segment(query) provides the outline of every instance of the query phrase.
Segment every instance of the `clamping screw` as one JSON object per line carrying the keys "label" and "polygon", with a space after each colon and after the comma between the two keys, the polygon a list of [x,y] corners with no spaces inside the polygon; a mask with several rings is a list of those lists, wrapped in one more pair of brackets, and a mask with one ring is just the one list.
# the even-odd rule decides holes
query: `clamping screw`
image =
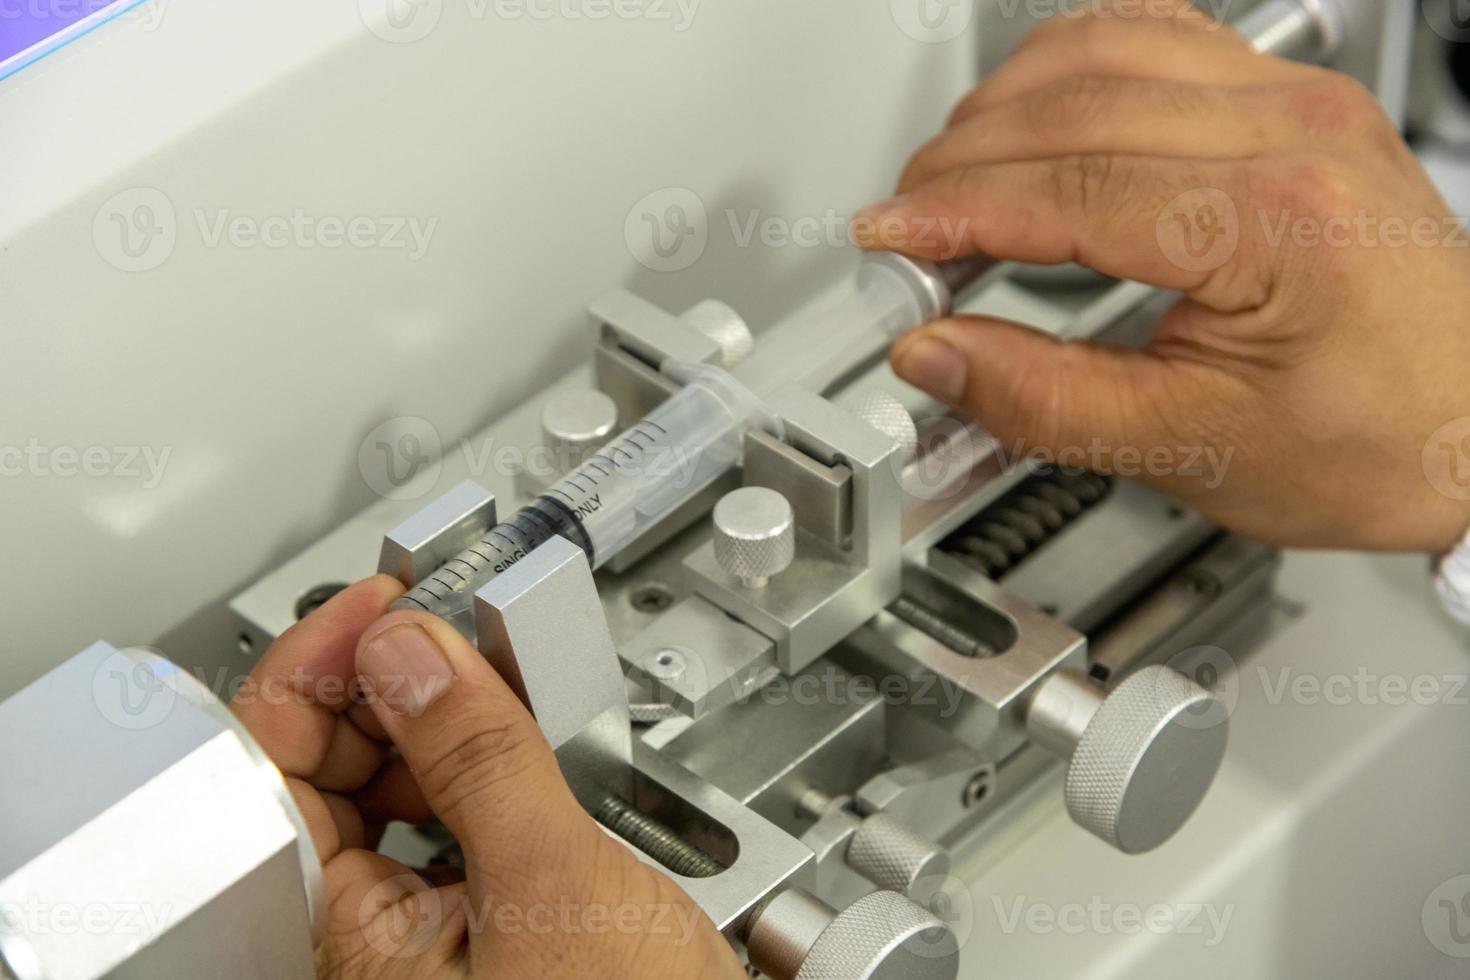
{"label": "clamping screw", "polygon": [[716,343],[721,352],[721,366],[728,370],[739,364],[754,350],[754,338],[742,317],[732,308],[719,300],[707,299],[686,310],[680,317],[681,321]]}
{"label": "clamping screw", "polygon": [[896,397],[886,391],[876,390],[866,395],[854,413],[865,422],[893,440],[899,448],[900,458],[905,461],[913,458],[918,449],[918,436],[916,424],[908,411]]}
{"label": "clamping screw", "polygon": [[577,467],[592,450],[600,447],[614,435],[618,418],[617,404],[606,393],[593,389],[557,392],[546,403],[541,416],[541,423],[544,445],[558,454],[558,463],[567,469]]}
{"label": "clamping screw", "polygon": [[751,590],[764,588],[771,577],[786,569],[795,557],[795,518],[791,505],[783,495],[769,488],[751,486],[734,490],[720,499],[713,511],[713,547],[717,563]]}

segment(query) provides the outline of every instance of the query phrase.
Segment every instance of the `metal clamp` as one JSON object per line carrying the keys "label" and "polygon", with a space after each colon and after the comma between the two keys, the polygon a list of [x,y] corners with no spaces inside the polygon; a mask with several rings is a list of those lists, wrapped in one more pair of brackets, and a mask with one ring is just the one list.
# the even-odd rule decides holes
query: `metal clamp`
{"label": "metal clamp", "polygon": [[899,595],[901,565],[901,500],[895,454],[902,451],[892,438],[816,394],[797,388],[784,388],[769,399],[769,405],[786,423],[789,445],[753,433],[746,439],[745,484],[768,487],[786,497],[795,513],[797,529],[795,556],[787,572],[765,587],[756,587],[722,565],[711,540],[684,558],[698,594],[775,642],[777,665],[787,676],[801,671]]}

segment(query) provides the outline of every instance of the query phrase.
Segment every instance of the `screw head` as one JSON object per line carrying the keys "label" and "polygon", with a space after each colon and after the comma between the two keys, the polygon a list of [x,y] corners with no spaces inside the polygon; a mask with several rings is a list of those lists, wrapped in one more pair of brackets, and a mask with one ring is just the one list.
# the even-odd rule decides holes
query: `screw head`
{"label": "screw head", "polygon": [[715,342],[721,350],[721,366],[727,369],[733,368],[750,355],[754,347],[754,338],[742,317],[730,306],[718,300],[707,299],[686,310],[680,318],[683,322]]}
{"label": "screw head", "polygon": [[917,451],[918,443],[917,427],[912,417],[897,398],[885,391],[877,390],[867,394],[855,412],[862,420],[889,437],[898,445],[901,459],[906,460],[911,459]]}
{"label": "screw head", "polygon": [[978,805],[988,794],[990,786],[990,772],[982,771],[974,776],[966,785],[962,793],[962,805],[967,809]]}
{"label": "screw head", "polygon": [[543,408],[541,421],[544,443],[549,449],[565,455],[561,462],[570,466],[579,464],[584,454],[606,442],[615,432],[618,417],[616,403],[606,394],[593,388],[560,392],[552,396]]}
{"label": "screw head", "polygon": [[788,500],[777,491],[762,487],[744,487],[726,494],[716,505],[713,512],[713,543],[716,560],[729,573],[739,579],[749,588],[763,588],[771,577],[785,570],[791,564],[795,554],[795,530],[794,513]]}
{"label": "screw head", "polygon": [[688,662],[684,653],[676,648],[669,647],[657,650],[644,658],[640,665],[650,676],[666,681],[675,679],[683,674]]}

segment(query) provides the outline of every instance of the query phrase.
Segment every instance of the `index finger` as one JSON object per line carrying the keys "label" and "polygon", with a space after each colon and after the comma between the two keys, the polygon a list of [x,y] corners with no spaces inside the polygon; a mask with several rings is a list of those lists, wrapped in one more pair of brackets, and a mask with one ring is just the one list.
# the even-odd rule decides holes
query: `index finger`
{"label": "index finger", "polygon": [[275,764],[288,775],[310,777],[326,759],[338,723],[350,723],[340,716],[353,704],[355,672],[354,657],[358,640],[369,625],[382,616],[404,589],[396,579],[378,574],[348,587],[279,636],[252,671],[246,685],[232,700],[233,710]]}
{"label": "index finger", "polygon": [[[944,260],[979,253],[999,259],[1049,265],[1076,262],[1103,274],[1182,291],[1218,312],[1237,312],[1269,298],[1270,256],[1256,247],[1257,229],[1242,218],[1249,199],[1245,189],[1267,184],[1267,176],[1248,177],[1241,162],[1093,153],[954,169],[922,184],[908,194],[858,213],[851,228],[856,243],[865,248],[899,251],[925,259]],[[1269,177],[1285,185],[1288,175]]]}

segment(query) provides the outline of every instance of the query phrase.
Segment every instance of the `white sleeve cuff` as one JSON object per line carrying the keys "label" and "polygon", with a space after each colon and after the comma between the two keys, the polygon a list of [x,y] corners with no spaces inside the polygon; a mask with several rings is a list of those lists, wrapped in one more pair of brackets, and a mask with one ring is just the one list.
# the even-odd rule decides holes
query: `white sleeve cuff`
{"label": "white sleeve cuff", "polygon": [[1470,626],[1470,532],[1448,555],[1439,561],[1436,579],[1436,587],[1443,603],[1450,615],[1462,623]]}

